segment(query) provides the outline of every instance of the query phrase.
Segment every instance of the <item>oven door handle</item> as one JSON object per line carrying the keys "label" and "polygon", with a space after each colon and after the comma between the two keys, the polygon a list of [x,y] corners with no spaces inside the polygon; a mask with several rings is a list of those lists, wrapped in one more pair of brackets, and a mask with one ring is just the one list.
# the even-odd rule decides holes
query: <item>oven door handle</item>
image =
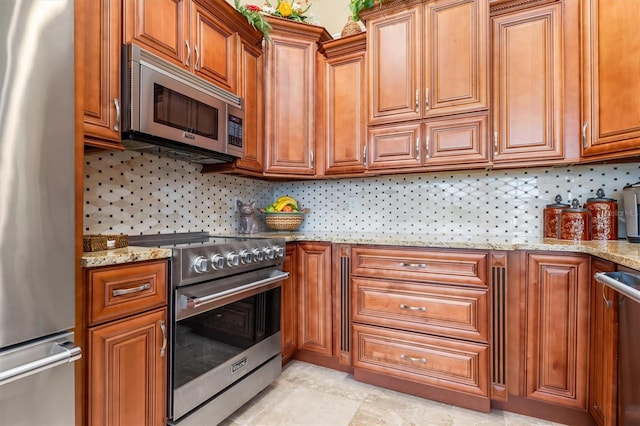
{"label": "oven door handle", "polygon": [[247,284],[225,291],[209,295],[198,297],[187,297],[186,306],[187,309],[195,309],[207,304],[212,303],[224,298],[240,293],[261,288],[262,287],[266,287],[276,282],[285,280],[290,276],[289,272],[278,271],[278,274],[270,277]]}

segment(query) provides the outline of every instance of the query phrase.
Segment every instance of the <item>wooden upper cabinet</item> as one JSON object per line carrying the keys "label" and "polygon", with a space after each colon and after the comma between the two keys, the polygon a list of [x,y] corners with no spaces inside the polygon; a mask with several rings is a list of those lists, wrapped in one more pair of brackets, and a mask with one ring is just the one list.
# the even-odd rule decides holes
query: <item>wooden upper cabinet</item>
{"label": "wooden upper cabinet", "polygon": [[488,27],[489,9],[487,0],[440,0],[426,3],[424,7],[424,60],[422,68],[424,72],[423,82],[424,116],[428,117],[460,113],[469,111],[484,110],[488,108]]}
{"label": "wooden upper cabinet", "polygon": [[365,60],[366,50],[366,34],[364,32],[353,36],[327,42],[322,45],[322,49],[326,57],[324,64],[324,124],[324,144],[319,145],[324,147],[325,162],[324,175],[332,175],[362,173],[365,169],[366,121],[366,65]]}
{"label": "wooden upper cabinet", "polygon": [[283,19],[266,17],[267,21],[271,24],[270,42],[266,43],[265,54],[265,133],[266,163],[265,173],[269,175],[286,175],[311,176],[315,175],[316,88],[316,58],[318,42],[326,41],[331,37],[324,28]]}
{"label": "wooden upper cabinet", "polygon": [[432,119],[425,122],[425,153],[424,164],[432,168],[467,168],[471,166],[488,165],[490,160],[488,136],[489,132],[488,125],[488,114],[484,112]]}
{"label": "wooden upper cabinet", "polygon": [[123,0],[123,42],[128,43],[135,43],[161,57],[185,68],[189,68],[188,64],[193,56],[191,45],[188,39],[189,11],[189,2],[185,0],[181,1],[169,0]]}
{"label": "wooden upper cabinet", "polygon": [[239,93],[244,102],[244,156],[235,162],[235,166],[242,171],[252,172],[261,175],[264,168],[264,104],[263,81],[263,57],[262,50],[242,41],[240,44]]}
{"label": "wooden upper cabinet", "polygon": [[640,33],[637,28],[640,17],[640,9],[635,1],[620,1],[592,0],[583,4],[582,13],[582,80],[583,84],[582,111],[582,155],[590,159],[596,158],[613,158],[640,154],[640,69]]}
{"label": "wooden upper cabinet", "polygon": [[407,170],[407,168],[418,168],[422,166],[422,158],[420,153],[422,128],[422,124],[419,120],[418,122],[401,123],[389,125],[370,127],[368,131],[369,138],[367,154],[367,169],[371,171],[400,169]]}
{"label": "wooden upper cabinet", "polygon": [[494,163],[521,161],[532,162],[538,160],[560,159],[564,158],[563,133],[563,65],[564,61],[562,24],[563,4],[555,3],[509,13],[492,18],[493,58],[493,121]]}
{"label": "wooden upper cabinet", "polygon": [[85,75],[84,82],[84,130],[85,144],[99,147],[124,149],[121,144],[120,125],[120,119],[123,107],[120,100],[120,89],[121,21],[121,0],[101,0],[85,2],[82,8],[82,30],[84,41],[84,59],[81,67]]}
{"label": "wooden upper cabinet", "polygon": [[488,41],[487,24],[489,13],[487,1],[482,0],[436,0],[407,7],[402,1],[391,7],[397,10],[367,19],[369,67],[369,91],[370,101],[369,124],[376,124],[418,119],[487,109],[488,73]]}
{"label": "wooden upper cabinet", "polygon": [[190,37],[192,53],[192,62],[191,67],[194,73],[233,93],[237,92],[237,57],[238,53],[237,44],[237,33],[215,17],[210,11],[194,0],[191,4],[191,33]]}
{"label": "wooden upper cabinet", "polygon": [[249,25],[246,21],[237,21],[237,16],[228,16],[233,8],[222,0],[208,2],[193,0],[124,0],[124,27],[123,31],[125,43],[134,43],[167,60],[230,92],[237,94],[238,38],[238,26]]}
{"label": "wooden upper cabinet", "polygon": [[529,253],[527,257],[526,330],[526,364],[524,368],[526,397],[567,407],[583,410],[587,409],[589,341],[589,257],[578,255],[561,255],[554,253]]}
{"label": "wooden upper cabinet", "polygon": [[396,11],[391,15],[377,16],[367,21],[367,42],[369,83],[369,124],[375,124],[417,119],[421,118],[421,112],[419,106],[419,92],[421,85],[421,32],[422,6],[418,5],[409,9]]}

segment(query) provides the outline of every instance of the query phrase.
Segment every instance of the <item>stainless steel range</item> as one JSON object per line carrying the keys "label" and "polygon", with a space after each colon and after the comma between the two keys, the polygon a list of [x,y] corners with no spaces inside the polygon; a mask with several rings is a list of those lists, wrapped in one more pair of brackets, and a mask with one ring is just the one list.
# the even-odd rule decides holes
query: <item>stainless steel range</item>
{"label": "stainless steel range", "polygon": [[168,425],[215,425],[227,417],[277,378],[281,371],[280,285],[289,274],[281,270],[285,251],[285,241],[281,238],[234,238],[210,236],[205,233],[130,236],[130,245],[171,247],[173,252],[170,264],[171,275],[170,308],[173,320],[170,328]]}

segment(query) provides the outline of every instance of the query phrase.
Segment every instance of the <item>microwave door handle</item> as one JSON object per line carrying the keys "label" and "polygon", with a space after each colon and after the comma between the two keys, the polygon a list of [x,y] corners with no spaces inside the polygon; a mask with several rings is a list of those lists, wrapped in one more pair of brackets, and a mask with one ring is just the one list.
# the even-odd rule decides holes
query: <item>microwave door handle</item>
{"label": "microwave door handle", "polygon": [[268,286],[279,281],[283,281],[289,277],[289,272],[284,272],[280,271],[277,275],[253,282],[225,291],[209,295],[198,297],[187,297],[186,305],[186,309],[195,309],[207,304],[215,302],[223,298],[229,297],[239,293],[257,289]]}

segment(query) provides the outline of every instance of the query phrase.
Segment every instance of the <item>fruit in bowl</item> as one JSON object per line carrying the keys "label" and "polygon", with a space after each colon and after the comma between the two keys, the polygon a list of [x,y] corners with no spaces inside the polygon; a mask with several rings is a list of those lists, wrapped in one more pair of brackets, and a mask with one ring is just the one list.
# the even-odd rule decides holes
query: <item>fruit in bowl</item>
{"label": "fruit in bowl", "polygon": [[307,209],[300,210],[297,200],[290,196],[286,195],[279,197],[275,202],[260,211],[267,213],[296,213],[300,212],[305,213]]}

